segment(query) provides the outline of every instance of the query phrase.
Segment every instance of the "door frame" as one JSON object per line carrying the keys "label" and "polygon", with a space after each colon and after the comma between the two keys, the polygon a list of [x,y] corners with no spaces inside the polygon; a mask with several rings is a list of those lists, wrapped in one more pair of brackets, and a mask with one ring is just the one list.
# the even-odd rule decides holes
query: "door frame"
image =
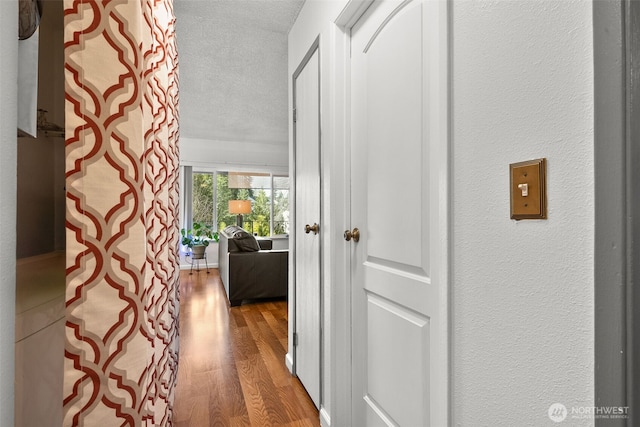
{"label": "door frame", "polygon": [[637,40],[640,33],[640,7],[635,0],[593,2],[594,66],[594,124],[595,194],[594,335],[594,403],[596,407],[628,407],[628,419],[596,419],[595,425],[623,427],[637,425],[640,415],[640,317],[634,311],[640,301],[637,278],[640,273],[637,260],[640,247],[640,197],[637,191],[640,173],[633,167],[640,155],[640,127],[637,120],[632,120],[632,114],[637,114],[640,97],[640,85],[630,77],[639,73],[640,45]]}
{"label": "door frame", "polygon": [[[290,247],[289,252],[290,274],[289,299],[289,333],[288,341],[290,349],[286,357],[286,363],[291,373],[296,376],[297,360],[297,347],[294,343],[294,334],[298,332],[297,314],[296,249],[296,244],[298,225],[296,200],[297,194],[296,188],[297,182],[296,175],[297,171],[296,158],[297,154],[296,121],[292,119],[293,124],[290,187],[290,198],[293,202],[290,210],[292,227],[289,232]],[[324,319],[324,311],[323,296],[324,292],[323,263],[323,256],[322,252],[323,244],[323,209],[322,142],[322,135],[319,128],[319,143],[318,152],[320,191],[319,197],[320,211],[319,215],[320,231],[318,235],[320,250],[320,259],[318,260],[320,268],[319,284],[320,292],[319,310],[320,316],[319,323],[320,327],[319,336],[320,362],[319,371],[319,408],[323,403],[323,392],[324,352],[322,327]],[[321,76],[320,37],[318,36],[311,45],[304,57],[292,75],[292,116],[295,117],[297,95],[296,90],[296,83],[297,79],[313,55],[317,52],[318,58],[318,123],[320,128],[322,124],[321,119]]]}
{"label": "door frame", "polygon": [[[437,78],[444,80],[437,98],[442,106],[438,130],[441,143],[437,149],[437,156],[441,159],[438,174],[440,181],[438,188],[439,209],[437,213],[440,233],[437,237],[437,249],[441,255],[438,261],[439,281],[447,287],[442,293],[440,304],[443,322],[440,330],[443,352],[442,358],[443,368],[435,373],[441,383],[438,406],[446,409],[434,425],[449,425],[451,418],[451,318],[450,301],[451,251],[450,244],[452,231],[451,210],[451,82],[451,0],[437,0],[440,6],[437,10],[440,16],[438,28],[432,30],[431,47],[437,50],[440,64]],[[338,163],[336,174],[344,179],[343,200],[342,212],[335,212],[334,223],[337,227],[342,219],[344,229],[350,229],[351,208],[350,157],[351,143],[350,139],[351,89],[350,79],[351,69],[351,29],[375,0],[349,0],[334,22],[331,38],[335,52],[333,73],[337,76],[333,83],[333,91],[338,99],[333,107],[334,131],[338,140],[344,140],[343,152],[333,154],[341,154],[343,161]],[[344,249],[346,242],[342,241],[341,250],[335,252],[332,261],[337,271],[336,280],[332,287],[333,298],[329,315],[331,320],[331,344],[333,357],[331,382],[335,391],[330,398],[337,425],[349,425],[353,419],[351,404],[352,380],[351,320],[352,312],[350,251]],[[337,242],[342,239],[336,233],[331,240]],[[350,325],[341,329],[338,325]]]}

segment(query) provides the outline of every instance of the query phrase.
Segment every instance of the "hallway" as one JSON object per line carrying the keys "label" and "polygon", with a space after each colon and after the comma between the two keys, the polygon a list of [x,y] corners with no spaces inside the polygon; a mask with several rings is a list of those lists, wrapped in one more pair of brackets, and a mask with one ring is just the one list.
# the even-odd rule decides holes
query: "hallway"
{"label": "hallway", "polygon": [[287,346],[287,305],[285,301],[260,302],[229,308],[222,284],[217,269],[210,269],[211,275],[201,271],[190,276],[186,270],[180,272],[180,355],[174,414],[174,424],[179,427],[196,426],[296,426],[305,427],[319,426],[318,412],[298,380],[289,373],[284,363]]}

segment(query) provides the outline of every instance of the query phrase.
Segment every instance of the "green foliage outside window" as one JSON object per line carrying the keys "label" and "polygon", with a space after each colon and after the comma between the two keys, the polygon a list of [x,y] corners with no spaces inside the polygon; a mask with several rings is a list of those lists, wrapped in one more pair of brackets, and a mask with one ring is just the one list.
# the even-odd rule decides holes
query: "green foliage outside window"
{"label": "green foliage outside window", "polygon": [[193,173],[193,200],[192,205],[193,219],[193,223],[200,223],[213,230],[214,229],[213,224],[214,201],[213,196],[213,173]]}
{"label": "green foliage outside window", "polygon": [[[220,172],[216,174],[210,173],[193,173],[193,222],[201,223],[212,229],[222,230],[229,225],[236,224],[236,215],[228,213],[228,201],[233,200],[252,200],[252,213],[243,216],[243,228],[260,236],[269,236],[271,215],[270,207],[271,203],[271,188],[229,188],[229,178],[227,173]],[[275,189],[273,234],[288,234],[288,178],[280,177]],[[216,178],[216,202],[214,207],[214,190],[213,184],[214,174]],[[213,214],[215,208],[218,227],[213,225]]]}

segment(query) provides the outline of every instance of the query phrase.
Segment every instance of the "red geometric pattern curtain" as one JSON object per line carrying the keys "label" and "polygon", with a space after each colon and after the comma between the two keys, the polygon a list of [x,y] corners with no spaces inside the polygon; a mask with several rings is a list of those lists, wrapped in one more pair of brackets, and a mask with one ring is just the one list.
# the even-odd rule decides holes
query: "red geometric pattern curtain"
{"label": "red geometric pattern curtain", "polygon": [[178,84],[174,18],[171,0],[65,0],[67,256],[66,329],[64,379],[64,424],[68,426],[112,426],[171,425],[172,410],[178,359],[178,196]]}

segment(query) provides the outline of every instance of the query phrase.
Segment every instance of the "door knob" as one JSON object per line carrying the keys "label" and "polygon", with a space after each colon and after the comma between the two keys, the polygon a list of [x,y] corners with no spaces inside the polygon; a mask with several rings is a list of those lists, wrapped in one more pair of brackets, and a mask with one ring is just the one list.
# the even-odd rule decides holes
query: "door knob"
{"label": "door knob", "polygon": [[319,225],[316,223],[315,223],[311,226],[307,224],[305,226],[305,233],[308,234],[313,231],[314,235],[317,235],[319,230]]}
{"label": "door knob", "polygon": [[344,240],[349,241],[353,239],[356,242],[358,242],[360,238],[360,232],[358,228],[354,228],[353,231],[347,230],[344,233]]}

